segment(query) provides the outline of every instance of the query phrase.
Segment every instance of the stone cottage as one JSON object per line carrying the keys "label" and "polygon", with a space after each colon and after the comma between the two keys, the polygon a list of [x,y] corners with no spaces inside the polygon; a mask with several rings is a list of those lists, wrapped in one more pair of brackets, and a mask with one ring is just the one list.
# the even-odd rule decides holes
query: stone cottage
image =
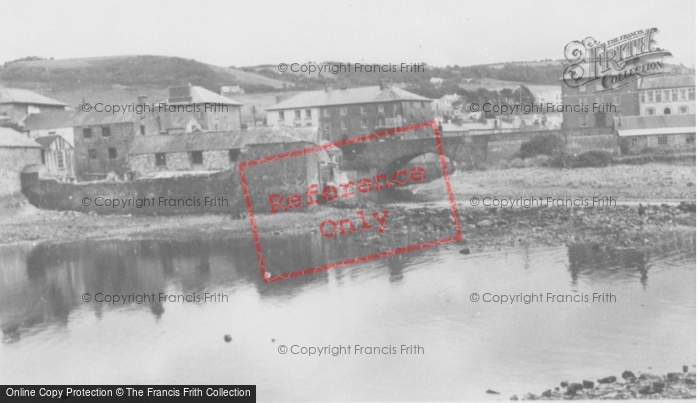
{"label": "stone cottage", "polygon": [[37,143],[26,136],[12,129],[0,127],[0,196],[11,195],[21,192],[20,174],[25,167],[29,165],[37,165],[41,164],[41,146]]}

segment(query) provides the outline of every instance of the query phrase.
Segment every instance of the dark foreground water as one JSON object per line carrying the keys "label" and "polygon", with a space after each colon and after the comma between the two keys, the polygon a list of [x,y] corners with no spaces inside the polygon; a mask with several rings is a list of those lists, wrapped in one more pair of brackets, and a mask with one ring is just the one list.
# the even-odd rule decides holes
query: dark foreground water
{"label": "dark foreground water", "polygon": [[[604,247],[582,246],[462,255],[457,245],[435,248],[269,284],[262,283],[252,242],[237,240],[201,242],[112,241],[54,245],[0,246],[0,321],[3,333],[0,345],[0,384],[257,384],[259,400],[329,401],[334,400],[435,400],[504,399],[515,393],[541,392],[562,380],[594,379],[628,370],[664,373],[695,364],[695,240],[678,238],[644,251],[606,251]],[[290,267],[336,256],[342,258],[349,247],[307,235],[267,240],[268,262]],[[82,301],[83,293],[200,295],[223,292],[229,302],[184,302],[108,304]],[[396,347],[397,354],[373,355],[304,356],[278,353],[280,346],[330,346]],[[490,303],[470,301],[470,294],[559,294],[589,297],[589,302]],[[399,355],[400,345],[421,345],[423,355]],[[617,302],[591,302],[592,293],[614,293]],[[485,389],[495,389],[503,395],[485,395]],[[232,342],[224,342],[224,334],[231,334]]]}

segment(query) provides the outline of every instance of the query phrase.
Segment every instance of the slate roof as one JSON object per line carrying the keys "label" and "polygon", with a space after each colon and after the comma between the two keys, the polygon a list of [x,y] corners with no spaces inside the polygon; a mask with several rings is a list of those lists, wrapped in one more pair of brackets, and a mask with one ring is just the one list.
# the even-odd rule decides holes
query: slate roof
{"label": "slate roof", "polygon": [[41,148],[41,145],[23,134],[12,129],[0,127],[0,148]]}
{"label": "slate roof", "polygon": [[654,76],[646,77],[642,79],[640,89],[657,89],[666,88],[689,87],[695,87],[695,75],[656,75]]}
{"label": "slate roof", "polygon": [[619,135],[623,137],[627,136],[646,135],[680,134],[685,133],[696,133],[696,114],[670,114],[668,115],[638,116],[621,116],[617,129]]}
{"label": "slate roof", "polygon": [[73,127],[76,120],[76,116],[81,112],[73,111],[66,111],[62,112],[44,112],[30,115],[25,119],[23,123],[26,130],[43,130]]}
{"label": "slate roof", "polygon": [[16,104],[14,103],[23,104],[42,105],[63,106],[69,106],[66,104],[25,89],[7,88],[0,88],[0,104]]}
{"label": "slate roof", "polygon": [[312,91],[303,92],[265,109],[269,111],[338,105],[376,103],[394,101],[419,101],[432,102],[432,100],[404,90],[396,87],[391,86],[383,90],[378,86],[368,87],[355,88]]}
{"label": "slate roof", "polygon": [[133,155],[140,154],[169,153],[199,151],[241,149],[250,144],[260,144],[290,142],[309,142],[301,135],[297,135],[289,129],[283,129],[276,127],[266,127],[233,132],[203,132],[161,135],[141,136],[134,138],[129,154]]}
{"label": "slate roof", "polygon": [[243,104],[232,99],[218,94],[199,86],[190,86],[190,95],[192,98],[191,102],[168,102],[167,99],[164,103],[172,105],[207,104],[205,103],[214,104],[222,104],[236,106],[242,106]]}
{"label": "slate roof", "polygon": [[52,135],[50,136],[44,136],[35,138],[34,141],[38,143],[44,149],[49,149],[51,144],[53,143],[58,136],[56,135]]}

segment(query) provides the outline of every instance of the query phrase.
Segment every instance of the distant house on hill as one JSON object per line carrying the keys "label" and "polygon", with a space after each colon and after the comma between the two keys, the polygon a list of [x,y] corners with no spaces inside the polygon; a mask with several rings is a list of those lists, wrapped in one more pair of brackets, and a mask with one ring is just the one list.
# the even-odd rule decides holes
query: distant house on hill
{"label": "distant house on hill", "polygon": [[34,114],[65,111],[68,105],[64,103],[44,96],[25,89],[9,88],[0,88],[0,117],[11,123],[21,124],[27,116]]}
{"label": "distant house on hill", "polygon": [[240,86],[236,85],[237,86],[222,86],[221,89],[221,95],[227,97],[243,94],[245,94],[245,92]]}
{"label": "distant house on hill", "polygon": [[21,133],[9,128],[0,127],[0,196],[11,195],[21,192],[20,174],[26,166],[41,164],[41,146],[37,143]]}
{"label": "distant house on hill", "polygon": [[188,117],[194,117],[203,131],[233,131],[241,129],[241,108],[243,104],[232,99],[215,93],[202,87],[188,85],[190,86],[175,87],[169,88],[169,98],[162,103],[167,106],[166,114]]}

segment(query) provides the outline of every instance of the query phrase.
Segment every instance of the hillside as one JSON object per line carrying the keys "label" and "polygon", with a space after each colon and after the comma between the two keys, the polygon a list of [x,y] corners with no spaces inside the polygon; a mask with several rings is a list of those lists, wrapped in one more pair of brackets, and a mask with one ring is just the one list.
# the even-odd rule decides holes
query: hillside
{"label": "hillside", "polygon": [[156,56],[116,56],[110,57],[53,60],[49,59],[15,61],[6,63],[0,70],[0,84],[7,86],[48,89],[58,92],[93,89],[102,90],[117,88],[156,88],[160,89],[189,83],[207,88],[218,93],[222,85],[239,85],[250,92],[265,90],[281,89],[290,84],[280,80],[240,70],[215,66],[184,58]]}

